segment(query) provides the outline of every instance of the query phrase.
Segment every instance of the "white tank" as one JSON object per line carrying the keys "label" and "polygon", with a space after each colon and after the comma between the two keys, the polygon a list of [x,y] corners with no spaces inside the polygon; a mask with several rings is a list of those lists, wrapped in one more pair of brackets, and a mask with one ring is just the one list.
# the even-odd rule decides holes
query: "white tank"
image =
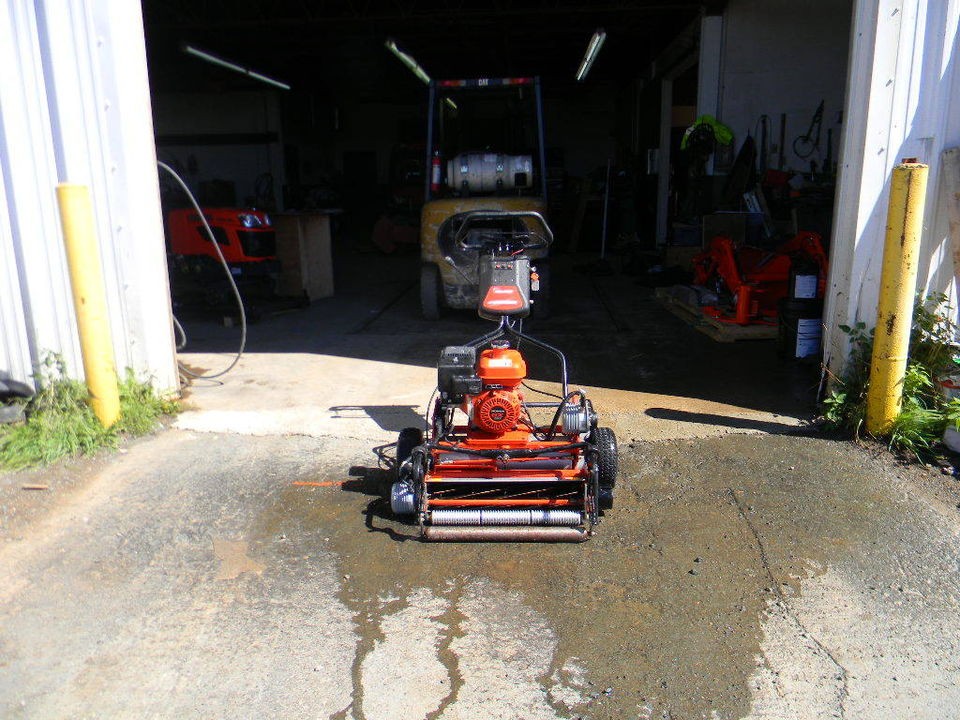
{"label": "white tank", "polygon": [[447,166],[447,185],[454,190],[461,190],[465,186],[468,191],[472,193],[519,189],[533,187],[533,170],[532,155],[508,155],[492,153],[462,153],[449,160]]}

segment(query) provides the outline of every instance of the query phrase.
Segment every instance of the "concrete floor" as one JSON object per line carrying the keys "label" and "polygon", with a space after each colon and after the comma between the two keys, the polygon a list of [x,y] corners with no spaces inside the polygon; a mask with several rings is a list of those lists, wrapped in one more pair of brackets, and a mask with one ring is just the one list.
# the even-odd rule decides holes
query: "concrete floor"
{"label": "concrete floor", "polygon": [[[934,469],[900,465],[880,451],[814,436],[804,426],[818,379],[814,370],[777,361],[770,343],[717,345],[660,310],[630,277],[592,278],[571,272],[555,294],[554,317],[527,329],[569,352],[572,384],[586,387],[600,414],[621,438],[622,474],[616,506],[586,545],[429,545],[415,541],[415,529],[394,521],[382,496],[396,431],[416,422],[433,387],[438,349],[483,332],[483,323],[466,312],[430,324],[417,319],[414,259],[351,255],[341,264],[336,297],[250,327],[249,353],[223,382],[197,382],[174,426],[110,455],[32,473],[0,475],[0,718],[128,717],[533,718],[960,718],[960,511],[960,483]],[[190,366],[215,370],[227,363],[237,330],[188,321]],[[548,388],[552,369],[533,356],[533,384]],[[19,489],[42,478],[47,492]]]}

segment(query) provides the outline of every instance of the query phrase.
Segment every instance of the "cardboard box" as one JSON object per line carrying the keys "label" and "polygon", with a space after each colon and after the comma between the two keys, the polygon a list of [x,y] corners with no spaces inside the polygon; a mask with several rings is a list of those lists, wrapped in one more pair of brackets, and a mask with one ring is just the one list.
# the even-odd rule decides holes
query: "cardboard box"
{"label": "cardboard box", "polygon": [[275,225],[277,258],[282,266],[278,294],[289,297],[303,297],[305,292],[309,301],[331,296],[334,292],[331,246],[330,217],[327,213],[285,213],[273,215]]}

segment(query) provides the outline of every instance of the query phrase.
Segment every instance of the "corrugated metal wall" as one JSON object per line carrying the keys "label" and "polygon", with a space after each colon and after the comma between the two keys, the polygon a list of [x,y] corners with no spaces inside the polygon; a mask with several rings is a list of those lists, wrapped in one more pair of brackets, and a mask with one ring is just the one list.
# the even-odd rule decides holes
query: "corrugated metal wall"
{"label": "corrugated metal wall", "polygon": [[940,169],[943,150],[960,144],[960,72],[957,68],[960,18],[960,0],[856,0],[839,176],[834,217],[831,275],[825,314],[825,355],[832,371],[838,372],[847,359],[848,341],[838,325],[863,321],[871,328],[875,323],[891,170],[904,158],[915,158],[930,166],[918,282],[918,291],[947,293],[956,307],[956,292],[948,232],[948,206]]}
{"label": "corrugated metal wall", "polygon": [[9,0],[0,6],[0,373],[28,382],[36,364],[47,352],[61,353],[73,375],[83,375],[55,195],[57,182],[81,183],[91,187],[118,369],[130,367],[162,389],[177,388],[177,378],[140,3],[122,0]]}

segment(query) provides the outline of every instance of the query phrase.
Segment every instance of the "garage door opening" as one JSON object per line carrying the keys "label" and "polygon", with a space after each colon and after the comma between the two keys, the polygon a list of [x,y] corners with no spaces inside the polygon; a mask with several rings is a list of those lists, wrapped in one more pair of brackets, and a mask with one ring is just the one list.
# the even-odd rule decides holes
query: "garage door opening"
{"label": "garage door opening", "polygon": [[[426,144],[428,87],[383,44],[391,37],[433,78],[539,77],[543,90],[547,213],[554,231],[551,318],[532,321],[530,329],[573,352],[577,382],[627,395],[609,401],[629,413],[646,406],[648,418],[778,430],[777,416],[809,416],[820,380],[817,366],[778,359],[773,340],[719,343],[704,333],[700,307],[686,323],[665,311],[654,295],[660,286],[691,285],[692,261],[717,233],[768,250],[799,229],[817,231],[828,247],[833,171],[839,147],[850,7],[834,8],[829,31],[807,11],[741,0],[722,3],[596,4],[582,8],[513,4],[508,7],[446,10],[369,5],[365,10],[277,8],[259,13],[238,5],[228,14],[159,1],[144,4],[159,158],[180,169],[205,205],[266,212],[278,236],[290,237],[280,272],[282,298],[251,302],[259,321],[250,330],[249,352],[266,357],[263,368],[312,355],[348,359],[376,375],[381,363],[409,369],[427,385],[441,345],[481,334],[483,323],[472,311],[445,310],[439,321],[425,320],[419,311],[419,222],[430,158]],[[181,303],[173,297],[197,359],[234,348],[236,331],[229,306]],[[186,42],[290,85],[290,91],[271,86],[182,52]],[[689,138],[709,115],[733,137],[706,148]],[[591,35],[603,27],[608,36],[585,80],[575,78]],[[311,264],[326,266],[326,282],[311,284]],[[383,403],[340,398],[329,407]],[[709,405],[681,411],[691,398]],[[733,322],[725,340],[739,338]],[[684,398],[672,404],[652,396]],[[743,160],[745,144],[756,151]]]}

